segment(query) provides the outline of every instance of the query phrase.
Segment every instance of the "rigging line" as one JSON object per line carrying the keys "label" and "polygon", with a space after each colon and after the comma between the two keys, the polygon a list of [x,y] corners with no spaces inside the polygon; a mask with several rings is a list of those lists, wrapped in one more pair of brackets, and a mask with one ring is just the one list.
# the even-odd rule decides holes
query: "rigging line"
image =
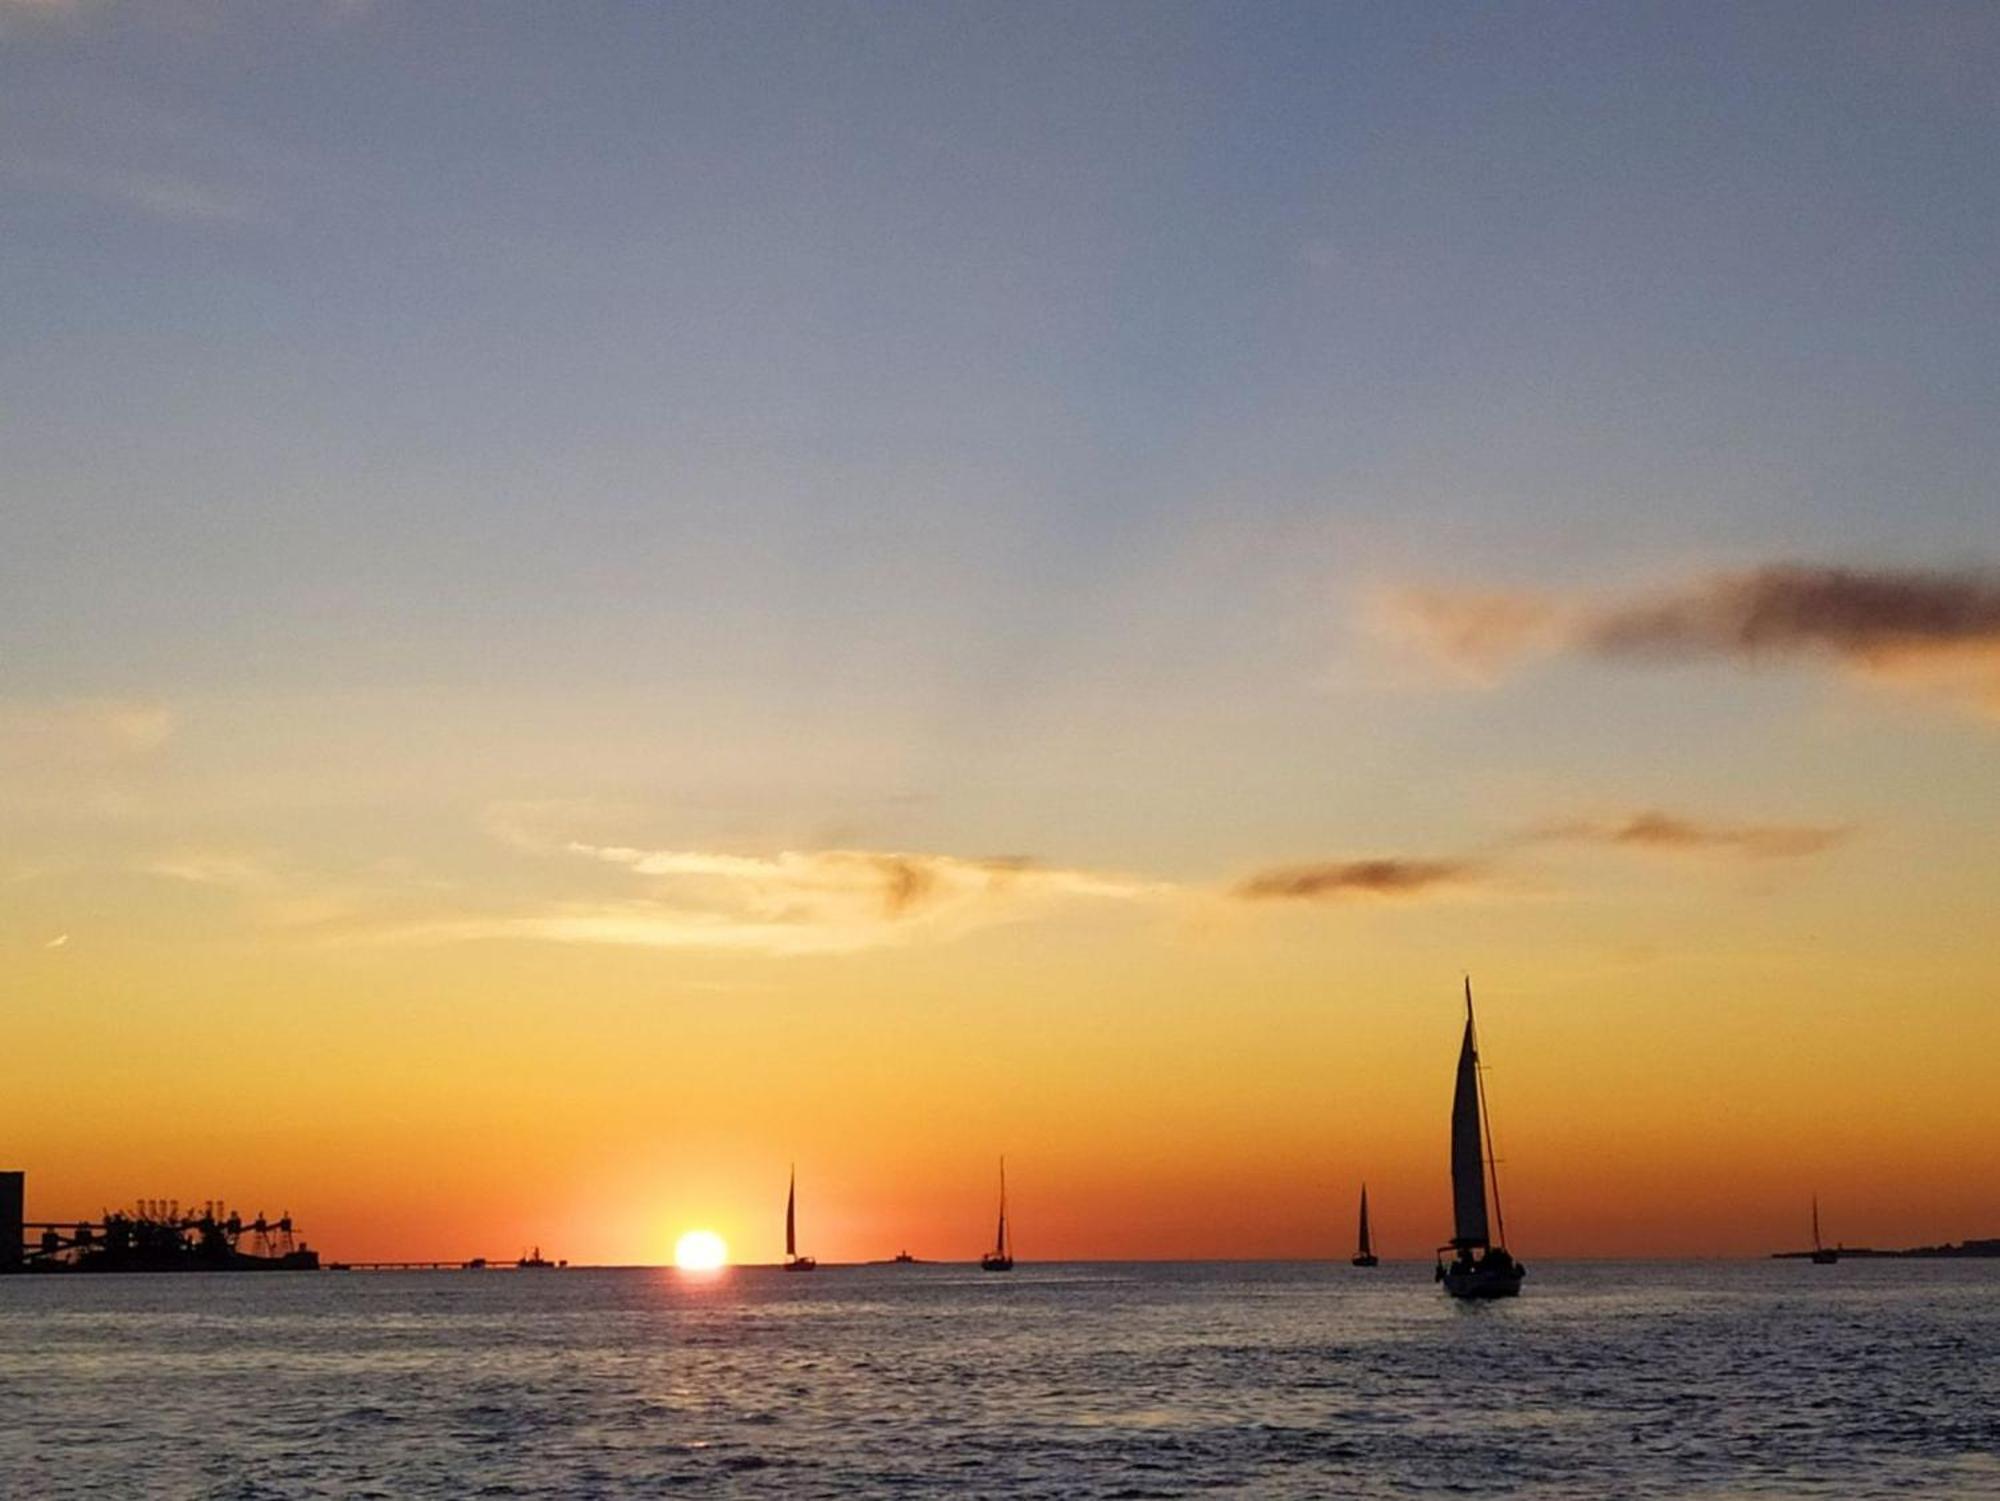
{"label": "rigging line", "polygon": [[1473,1026],[1473,1045],[1475,1069],[1484,1139],[1481,1150],[1486,1154],[1489,1181],[1491,1186],[1496,1236],[1495,1243],[1504,1247],[1506,1243],[1503,1214],[1497,1179],[1497,1159],[1493,1153],[1494,1141],[1490,1121],[1490,1115],[1483,1079],[1485,1069],[1475,1024],[1473,1020],[1469,975],[1466,979],[1466,993],[1469,1023]]}

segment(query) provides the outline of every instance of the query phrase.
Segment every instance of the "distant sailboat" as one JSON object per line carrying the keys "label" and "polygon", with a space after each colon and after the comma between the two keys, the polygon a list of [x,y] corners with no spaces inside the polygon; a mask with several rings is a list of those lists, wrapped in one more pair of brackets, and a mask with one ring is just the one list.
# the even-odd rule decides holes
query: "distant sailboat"
{"label": "distant sailboat", "polygon": [[[1438,1250],[1454,1252],[1451,1262],[1439,1261],[1435,1277],[1453,1297],[1479,1299],[1517,1296],[1526,1270],[1504,1247],[1504,1228],[1481,1081],[1469,977],[1465,981],[1466,1018],[1456,1076],[1452,1114],[1451,1155],[1455,1231],[1449,1244]],[[1488,1176],[1491,1180],[1492,1227],[1499,1232],[1497,1240],[1490,1234],[1488,1212]]]}
{"label": "distant sailboat", "polygon": [[1816,1193],[1812,1200],[1812,1214],[1813,1248],[1810,1259],[1813,1264],[1820,1265],[1836,1264],[1839,1258],[1839,1249],[1826,1247],[1822,1244]]}
{"label": "distant sailboat", "polygon": [[785,1270],[795,1272],[809,1272],[815,1270],[817,1264],[815,1258],[798,1256],[796,1248],[796,1171],[794,1166],[791,1173],[786,1210],[786,1259],[783,1265]]}
{"label": "distant sailboat", "polygon": [[980,1264],[982,1269],[989,1272],[1010,1272],[1014,1266],[1006,1198],[1005,1162],[1003,1157],[1000,1164],[1000,1201],[998,1222],[994,1248],[982,1256]]}
{"label": "distant sailboat", "polygon": [[1361,1189],[1357,1251],[1350,1263],[1356,1267],[1376,1267],[1379,1260],[1373,1249],[1371,1236],[1367,1193],[1365,1182]]}

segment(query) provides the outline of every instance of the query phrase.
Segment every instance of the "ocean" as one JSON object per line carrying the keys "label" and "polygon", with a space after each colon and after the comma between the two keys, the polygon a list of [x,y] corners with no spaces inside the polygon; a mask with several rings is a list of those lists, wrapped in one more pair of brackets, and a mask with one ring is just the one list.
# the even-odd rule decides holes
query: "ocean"
{"label": "ocean", "polygon": [[808,1276],[741,1268],[706,1279],[655,1269],[0,1278],[0,1495],[15,1496],[999,1496],[1133,1498],[1222,1494],[1282,1497],[2000,1497],[2000,1262],[1563,1263],[1533,1261],[1521,1300],[1467,1307],[1439,1294],[1426,1263],[1387,1263],[1371,1272],[1330,1264],[1050,1264],[995,1276],[957,1265],[828,1267]]}

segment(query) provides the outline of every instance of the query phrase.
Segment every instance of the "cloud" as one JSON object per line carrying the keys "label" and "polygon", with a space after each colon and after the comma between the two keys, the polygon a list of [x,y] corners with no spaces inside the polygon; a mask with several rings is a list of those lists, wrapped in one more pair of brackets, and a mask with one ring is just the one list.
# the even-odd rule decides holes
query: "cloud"
{"label": "cloud", "polygon": [[1433,662],[1457,674],[1481,682],[1491,681],[1520,657],[1550,649],[1559,643],[1563,612],[1555,602],[1525,594],[1407,589],[1376,600],[1371,611],[1377,632],[1414,645]]}
{"label": "cloud", "polygon": [[596,903],[570,902],[542,912],[473,926],[474,936],[502,933],[562,941],[795,953],[845,952],[927,938],[949,938],[1081,902],[1132,903],[1171,895],[1172,885],[1077,869],[1044,866],[1018,855],[972,859],[936,854],[866,850],[789,851],[766,857],[687,849],[652,850],[571,842],[568,853],[626,869],[647,883],[643,896]]}
{"label": "cloud", "polygon": [[171,172],[135,170],[123,167],[87,166],[43,160],[15,161],[7,167],[8,175],[27,186],[73,193],[157,218],[186,223],[246,224],[260,220],[262,213],[243,196]]}
{"label": "cloud", "polygon": [[1377,858],[1283,866],[1257,873],[1234,888],[1234,895],[1247,900],[1306,900],[1329,901],[1359,898],[1405,899],[1434,894],[1445,888],[1464,885],[1477,877],[1477,868],[1468,861]]}
{"label": "cloud", "polygon": [[1602,608],[1583,622],[1581,642],[1598,654],[1674,660],[1708,656],[1751,657],[1815,653],[1862,660],[1971,646],[2000,646],[2000,574],[1980,571],[1932,572],[1857,569],[1786,564],[1712,577],[1649,599]]}
{"label": "cloud", "polygon": [[1759,859],[1798,858],[1822,853],[1848,838],[1852,831],[1841,827],[1793,825],[1735,825],[1704,822],[1651,809],[1614,820],[1578,820],[1546,825],[1531,835],[1532,839],[1589,842],[1651,851],[1724,853]]}
{"label": "cloud", "polygon": [[1872,569],[1783,562],[1747,571],[1719,573],[1632,598],[1573,600],[1541,595],[1409,590],[1393,596],[1375,610],[1376,624],[1461,674],[1489,680],[1526,658],[1557,653],[1639,665],[1721,660],[1757,665],[1814,661],[1863,678],[1927,689],[2000,716],[2000,573],[1993,570]]}
{"label": "cloud", "polygon": [[143,757],[161,748],[174,733],[177,719],[171,709],[156,703],[105,698],[56,701],[0,700],[0,766],[31,762],[67,766],[123,761]]}
{"label": "cloud", "polygon": [[277,878],[270,866],[258,856],[235,852],[196,849],[177,851],[146,860],[138,867],[143,873],[196,885],[238,889],[258,888],[272,884]]}

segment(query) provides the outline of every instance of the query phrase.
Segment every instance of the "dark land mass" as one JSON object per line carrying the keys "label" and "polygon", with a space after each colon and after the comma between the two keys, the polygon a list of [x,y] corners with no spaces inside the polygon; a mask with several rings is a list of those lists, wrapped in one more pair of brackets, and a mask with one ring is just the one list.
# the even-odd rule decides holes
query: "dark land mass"
{"label": "dark land mass", "polygon": [[[1884,1250],[1861,1247],[1837,1247],[1840,1259],[1861,1258],[1944,1258],[1957,1259],[2000,1258],[2000,1238],[1969,1240],[1962,1243]],[[1814,1254],[1810,1249],[1772,1253],[1772,1259],[1810,1259]]]}

